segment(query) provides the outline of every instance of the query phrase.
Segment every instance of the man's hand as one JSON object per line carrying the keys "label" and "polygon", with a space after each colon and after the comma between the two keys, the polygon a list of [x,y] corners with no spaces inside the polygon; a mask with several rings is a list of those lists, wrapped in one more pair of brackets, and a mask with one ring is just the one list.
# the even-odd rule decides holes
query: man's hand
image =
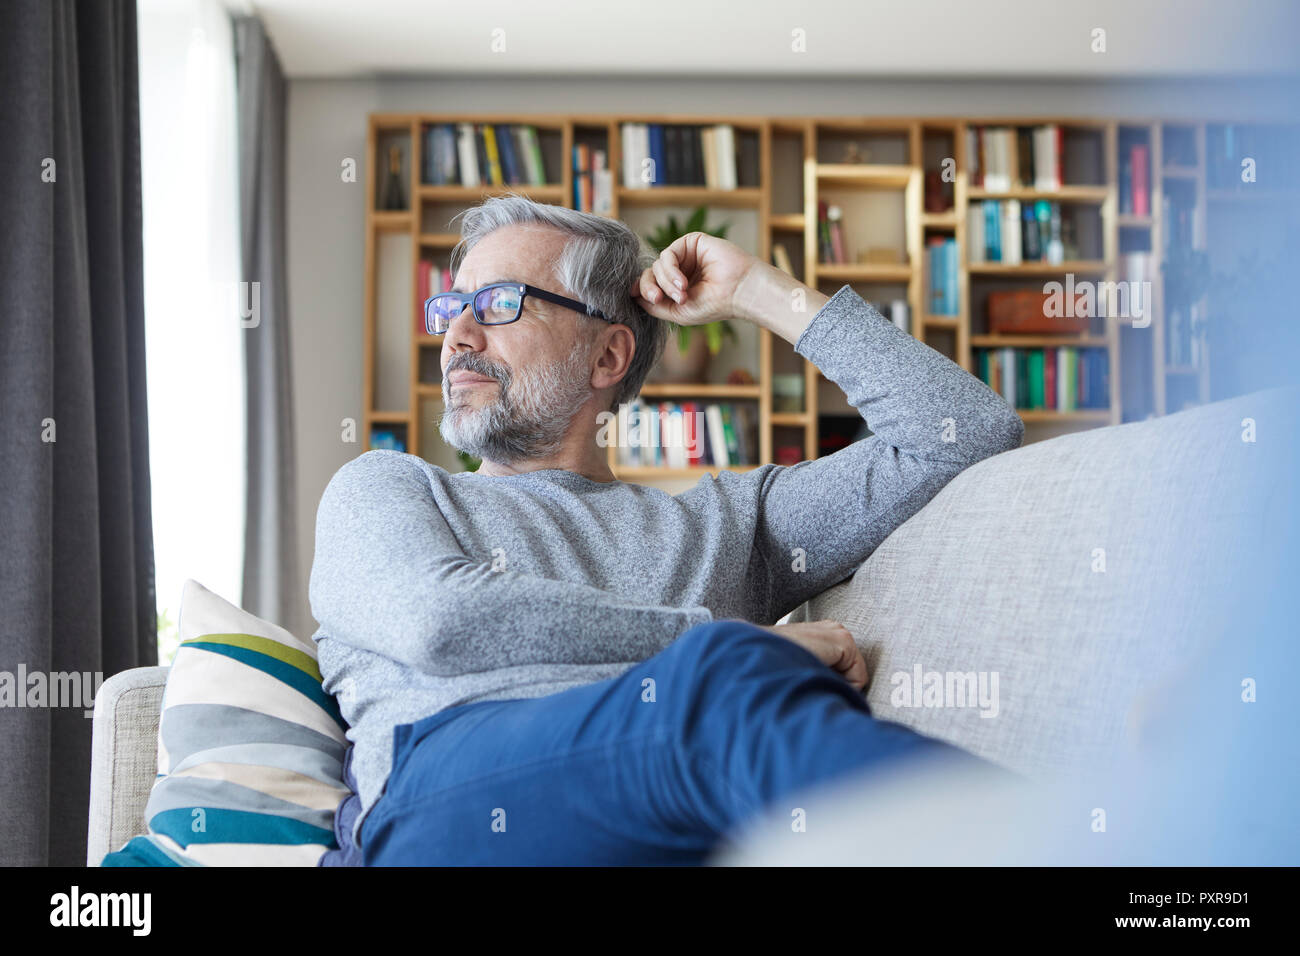
{"label": "man's hand", "polygon": [[742,319],[771,330],[793,343],[828,298],[728,241],[700,232],[691,232],[665,248],[653,265],[633,281],[629,291],[650,315],[685,326],[695,326],[725,319]]}
{"label": "man's hand", "polygon": [[865,688],[869,678],[866,663],[851,634],[842,624],[833,620],[821,620],[809,622],[789,623],[765,628],[773,633],[790,640],[813,653],[820,661],[839,673],[856,689],[861,691]]}
{"label": "man's hand", "polygon": [[629,292],[641,300],[642,307],[652,315],[681,325],[696,326],[727,318],[739,317],[733,301],[736,290],[751,270],[763,266],[760,261],[733,243],[701,232],[693,232],[681,237],[663,250],[658,259],[635,280]]}

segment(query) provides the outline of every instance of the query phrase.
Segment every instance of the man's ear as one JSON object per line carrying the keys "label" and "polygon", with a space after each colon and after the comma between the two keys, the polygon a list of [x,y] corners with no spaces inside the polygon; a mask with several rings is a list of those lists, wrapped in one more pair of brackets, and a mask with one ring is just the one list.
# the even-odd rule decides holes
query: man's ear
{"label": "man's ear", "polygon": [[592,377],[592,385],[596,390],[616,386],[626,375],[635,353],[635,338],[632,332],[626,325],[612,324],[600,331],[594,346],[594,358]]}

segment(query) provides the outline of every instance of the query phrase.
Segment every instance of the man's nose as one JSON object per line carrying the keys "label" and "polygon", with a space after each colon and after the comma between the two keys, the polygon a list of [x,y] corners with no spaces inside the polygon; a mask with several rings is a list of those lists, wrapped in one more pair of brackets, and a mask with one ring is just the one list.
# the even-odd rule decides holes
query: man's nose
{"label": "man's nose", "polygon": [[450,320],[447,330],[444,334],[444,348],[451,347],[454,352],[463,349],[481,351],[486,343],[482,326],[475,321],[471,305],[467,304],[461,312]]}

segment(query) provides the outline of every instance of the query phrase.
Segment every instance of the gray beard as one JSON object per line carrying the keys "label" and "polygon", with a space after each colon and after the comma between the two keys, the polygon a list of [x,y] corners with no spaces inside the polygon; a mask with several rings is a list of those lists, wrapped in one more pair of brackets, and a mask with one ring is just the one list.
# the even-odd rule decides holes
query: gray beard
{"label": "gray beard", "polygon": [[518,383],[508,370],[469,352],[461,362],[450,363],[448,372],[462,369],[495,378],[500,383],[496,395],[490,403],[478,407],[466,402],[452,402],[445,377],[443,382],[444,412],[439,425],[440,435],[450,446],[482,460],[511,465],[557,454],[572,420],[573,413],[590,395],[588,356],[584,350],[574,350],[566,359],[545,368],[531,368],[518,377]]}

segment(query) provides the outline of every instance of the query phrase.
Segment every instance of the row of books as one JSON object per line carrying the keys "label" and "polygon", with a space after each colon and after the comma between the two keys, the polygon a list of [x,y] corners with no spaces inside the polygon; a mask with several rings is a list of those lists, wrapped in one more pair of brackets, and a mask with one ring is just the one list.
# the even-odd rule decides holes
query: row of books
{"label": "row of books", "polygon": [[817,230],[819,262],[827,264],[845,264],[849,263],[847,244],[844,236],[842,207],[819,200]]}
{"label": "row of books", "polygon": [[959,314],[958,278],[959,262],[957,243],[954,238],[932,237],[927,244],[928,301],[930,314],[951,316]]}
{"label": "row of books", "polygon": [[1119,213],[1146,216],[1151,214],[1150,197],[1150,149],[1146,143],[1138,143],[1121,152],[1121,159],[1119,177]]}
{"label": "row of books", "polygon": [[593,148],[587,144],[579,143],[572,146],[573,198],[574,208],[580,211],[609,214],[612,209],[613,177],[608,165],[608,157],[605,150]]}
{"label": "row of books", "polygon": [[623,185],[630,188],[650,188],[655,186],[693,185],[726,190],[736,189],[741,184],[753,186],[759,183],[759,161],[757,137],[738,134],[730,123],[706,126],[648,123],[624,123],[621,127]]}
{"label": "row of books", "polygon": [[542,185],[548,182],[544,159],[535,126],[523,124],[448,124],[426,126],[423,156],[422,182],[433,185]]}
{"label": "row of books", "polygon": [[967,237],[968,259],[973,263],[1019,264],[1023,262],[1041,261],[1055,264],[1066,260],[1066,249],[1062,233],[1062,218],[1060,204],[1043,200],[1023,203],[1012,200],[972,202],[968,208]]}
{"label": "row of books", "polygon": [[438,292],[450,291],[454,280],[450,269],[444,269],[427,260],[421,260],[417,267],[417,293],[416,326],[417,334],[426,334],[424,311],[424,303],[432,295]]}
{"label": "row of books", "polygon": [[617,462],[622,465],[675,467],[748,465],[756,461],[758,445],[756,410],[744,403],[701,403],[693,401],[650,402],[639,397],[620,406],[618,414],[618,438]]}
{"label": "row of books", "polygon": [[1032,127],[969,126],[967,130],[967,159],[971,185],[993,191],[1004,191],[1020,187],[1030,187],[1042,190],[1057,190],[1063,185],[1064,130],[1057,123]]}
{"label": "row of books", "polygon": [[978,377],[1017,409],[1051,409],[1060,411],[1109,408],[1109,362],[1105,348],[1062,347],[1034,349],[1007,348],[975,350]]}

